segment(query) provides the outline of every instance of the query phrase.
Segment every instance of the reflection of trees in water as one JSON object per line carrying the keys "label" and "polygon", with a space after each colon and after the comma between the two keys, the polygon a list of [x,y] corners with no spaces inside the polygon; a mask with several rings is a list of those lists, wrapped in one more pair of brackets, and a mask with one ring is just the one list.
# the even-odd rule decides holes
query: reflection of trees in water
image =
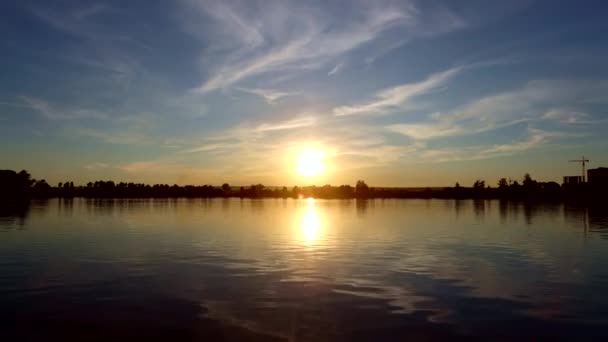
{"label": "reflection of trees in water", "polygon": [[73,198],[64,198],[62,199],[58,199],[58,206],[57,204],[58,215],[63,216],[73,216],[74,200]]}
{"label": "reflection of trees in water", "polygon": [[475,216],[477,220],[479,220],[483,221],[485,217],[485,209],[486,201],[481,199],[476,199],[474,200],[473,201],[473,207]]}
{"label": "reflection of trees in water", "polygon": [[115,205],[115,201],[111,199],[92,199],[86,198],[84,202],[86,206],[86,210],[89,215],[109,215],[113,214]]}
{"label": "reflection of trees in water", "polygon": [[28,218],[32,215],[44,215],[47,211],[51,209],[50,200],[48,199],[38,199],[34,200],[22,200],[0,201],[0,227],[7,228],[11,228],[15,226],[22,227],[27,223]]}
{"label": "reflection of trees in water", "polygon": [[509,202],[505,200],[499,200],[499,207],[498,205],[499,210],[500,222],[501,224],[505,224],[506,223],[508,219],[509,207]]}
{"label": "reflection of trees in water", "polygon": [[[561,215],[562,207],[560,204],[548,203],[516,202],[505,200],[498,200],[498,211],[501,224],[506,224],[512,222],[517,222],[522,214],[525,222],[528,226],[534,224],[536,218],[540,216],[549,216],[556,217]],[[490,209],[492,208],[488,205],[486,209]]]}
{"label": "reflection of trees in water", "polygon": [[262,214],[264,211],[265,204],[265,200],[263,199],[251,199],[250,201],[250,205],[251,211],[258,214]]}
{"label": "reflection of trees in water", "polygon": [[222,198],[221,203],[221,207],[223,212],[226,212],[230,210],[231,200],[230,198]]}
{"label": "reflection of trees in water", "polygon": [[[89,215],[93,216],[98,215],[107,216],[117,213],[121,214],[136,211],[148,210],[161,211],[166,211],[170,206],[170,200],[166,199],[129,199],[125,198],[119,199],[107,199],[103,198],[99,199],[89,198],[76,198],[71,201],[78,201],[77,205]],[[64,206],[64,211],[65,209],[66,203],[60,205]]]}
{"label": "reflection of trees in water", "polygon": [[539,216],[556,217],[560,216],[563,209],[562,205],[558,203],[534,203],[526,202],[522,204],[523,210],[525,217],[526,223],[530,225],[534,223],[535,218]]}
{"label": "reflection of trees in water", "polygon": [[355,201],[357,214],[360,216],[364,216],[368,210],[371,200],[370,200],[358,198]]}
{"label": "reflection of trees in water", "polygon": [[0,202],[0,226],[4,228],[11,228],[15,225],[22,227],[25,225],[29,212],[30,208],[30,204],[28,200],[13,200],[15,201]]}
{"label": "reflection of trees in water", "polygon": [[529,203],[523,203],[522,208],[523,206],[523,210],[525,221],[527,225],[531,225],[533,222],[533,218],[535,215],[535,207]]}
{"label": "reflection of trees in water", "polygon": [[454,210],[457,218],[461,215],[460,214],[462,211],[466,206],[466,201],[464,200],[457,199],[453,201]]}
{"label": "reflection of trees in water", "polygon": [[338,204],[337,206],[342,214],[350,213],[353,207],[353,201],[357,201],[353,199],[345,199],[337,202]]}

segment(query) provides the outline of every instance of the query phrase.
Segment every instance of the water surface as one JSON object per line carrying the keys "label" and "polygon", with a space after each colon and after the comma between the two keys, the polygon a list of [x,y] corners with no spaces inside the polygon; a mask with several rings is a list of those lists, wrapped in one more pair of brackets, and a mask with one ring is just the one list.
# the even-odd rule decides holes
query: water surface
{"label": "water surface", "polygon": [[11,210],[5,208],[0,215],[0,326],[6,335],[15,334],[23,339],[50,337],[79,340],[135,339],[214,340],[277,340],[310,341],[333,340],[397,340],[403,338],[437,340],[464,338],[520,339],[534,337],[581,339],[608,337],[603,328],[608,322],[608,217],[605,210],[569,207],[561,204],[528,205],[495,201],[419,200],[314,200],[272,199],[120,200],[54,199]]}

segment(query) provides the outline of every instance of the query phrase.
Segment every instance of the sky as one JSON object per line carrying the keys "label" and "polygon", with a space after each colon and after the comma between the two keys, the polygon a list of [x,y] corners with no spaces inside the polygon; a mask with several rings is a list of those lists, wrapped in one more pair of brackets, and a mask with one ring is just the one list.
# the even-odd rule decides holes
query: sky
{"label": "sky", "polygon": [[[478,178],[493,186],[501,177],[520,179],[528,172],[537,180],[561,182],[563,175],[580,175],[580,165],[567,162],[585,155],[591,160],[590,167],[608,166],[608,21],[604,20],[608,5],[605,1],[409,1],[176,0],[172,1],[22,1],[1,1],[0,42],[0,169],[28,170],[36,179],[44,178],[51,184],[68,180],[80,184],[99,179],[170,184],[295,185],[352,184],[361,178],[372,186],[435,186],[470,185]],[[297,172],[297,157],[306,150],[322,154],[324,173],[308,178]]]}

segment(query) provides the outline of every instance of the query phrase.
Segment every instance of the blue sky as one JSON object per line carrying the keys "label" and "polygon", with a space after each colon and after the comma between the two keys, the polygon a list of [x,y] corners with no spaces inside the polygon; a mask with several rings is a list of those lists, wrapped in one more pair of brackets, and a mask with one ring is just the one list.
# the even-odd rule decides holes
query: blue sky
{"label": "blue sky", "polygon": [[[4,18],[0,23],[0,123],[2,168],[29,170],[37,178],[45,178],[50,182],[105,179],[157,183],[304,185],[309,184],[354,184],[358,178],[379,186],[466,185],[479,178],[493,185],[499,177],[521,178],[526,171],[537,179],[561,181],[561,176],[579,173],[579,167],[566,161],[584,154],[591,159],[591,166],[608,166],[608,75],[607,4],[600,1],[226,1],[180,0],[172,1],[4,1],[0,6]],[[298,152],[311,148],[323,152],[326,172],[315,178],[303,178],[293,171]]]}

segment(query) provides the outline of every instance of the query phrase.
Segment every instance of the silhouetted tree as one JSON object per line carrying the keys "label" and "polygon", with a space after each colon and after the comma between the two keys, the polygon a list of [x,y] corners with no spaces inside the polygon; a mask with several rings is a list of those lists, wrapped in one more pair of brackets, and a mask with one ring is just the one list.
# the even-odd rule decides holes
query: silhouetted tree
{"label": "silhouetted tree", "polygon": [[0,197],[5,199],[16,198],[14,199],[27,198],[30,194],[30,189],[35,181],[32,179],[30,174],[24,170],[17,173],[11,170],[0,170]]}
{"label": "silhouetted tree", "polygon": [[473,197],[478,198],[484,197],[486,196],[485,189],[485,181],[483,180],[476,180],[473,185]]}
{"label": "silhouetted tree", "polygon": [[38,181],[34,184],[33,191],[32,195],[35,197],[42,198],[46,198],[51,196],[51,186],[43,179]]}
{"label": "silhouetted tree", "polygon": [[[471,188],[461,187],[457,181],[453,188],[425,188],[421,190],[398,188],[371,188],[362,180],[358,180],[354,187],[350,185],[333,186],[329,184],[319,187],[313,185],[304,187],[294,186],[290,191],[287,187],[267,188],[260,184],[254,184],[249,187],[240,187],[238,194],[242,197],[270,197],[279,198],[303,196],[310,196],[324,198],[481,198],[502,198],[520,200],[555,200],[572,198],[583,199],[593,194],[586,188],[579,188],[575,194],[571,189],[563,188],[555,182],[537,182],[529,174],[525,174],[521,184],[503,177],[498,180],[498,189],[493,189],[486,185],[484,180],[476,180]],[[196,186],[190,185],[183,186],[162,184],[151,185],[129,182],[120,182],[116,184],[113,180],[88,182],[85,187],[77,186],[71,181],[59,182],[57,188],[51,188],[44,179],[36,181],[27,171],[0,170],[0,198],[9,199],[26,199],[30,197],[48,197],[52,196],[67,197],[114,197],[119,198],[132,197],[224,197],[236,194],[227,182],[217,187],[209,185]]]}
{"label": "silhouetted tree", "polygon": [[477,190],[483,190],[485,187],[485,181],[483,180],[476,180],[473,185],[473,188]]}
{"label": "silhouetted tree", "polygon": [[23,170],[21,170],[18,174],[18,181],[20,184],[21,185],[25,187],[30,187],[34,182],[34,181],[31,177],[31,176],[27,171]]}
{"label": "silhouetted tree", "polygon": [[558,199],[559,199],[561,192],[561,187],[558,183],[554,182],[552,182],[542,183],[543,195],[554,201]]}
{"label": "silhouetted tree", "polygon": [[355,191],[356,196],[359,197],[367,197],[369,194],[369,188],[367,184],[362,180],[358,180],[356,184]]}
{"label": "silhouetted tree", "polygon": [[524,188],[529,189],[530,189],[534,188],[537,184],[537,182],[531,178],[530,174],[528,173],[527,172],[524,176],[522,185],[523,185]]}

